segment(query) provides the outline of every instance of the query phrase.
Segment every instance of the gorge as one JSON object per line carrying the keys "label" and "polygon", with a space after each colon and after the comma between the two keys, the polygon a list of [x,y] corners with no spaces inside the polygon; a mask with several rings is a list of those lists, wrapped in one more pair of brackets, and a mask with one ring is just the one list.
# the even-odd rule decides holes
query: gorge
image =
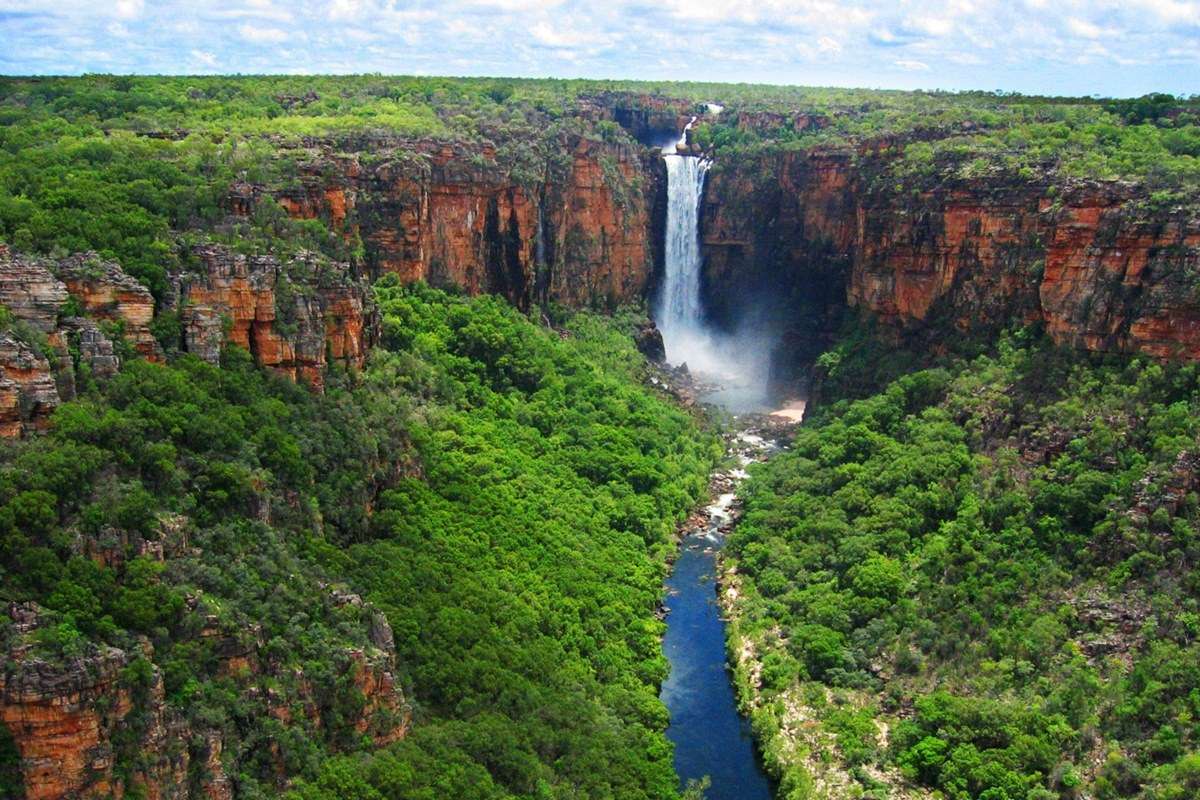
{"label": "gorge", "polygon": [[[15,797],[340,798],[680,797],[682,779],[712,775],[709,797],[929,797],[999,800],[1176,800],[1196,789],[1196,553],[1200,322],[1200,106],[1184,98],[1121,100],[714,85],[361,76],[0,79],[0,579],[5,604],[0,709],[0,793]],[[702,407],[758,413],[795,394],[814,400],[803,425],[779,434],[789,446],[743,476],[745,441]]]}
{"label": "gorge", "polygon": [[[738,460],[737,468],[728,473],[716,473],[709,483],[714,502],[699,512],[699,525],[691,518],[681,531],[680,549],[667,582],[667,607],[663,649],[671,667],[660,694],[672,720],[666,734],[675,746],[674,765],[682,783],[708,781],[704,796],[713,800],[769,800],[771,788],[759,765],[748,725],[738,712],[725,658],[725,628],[718,609],[716,588],[717,552],[733,520],[734,491],[752,457],[743,452],[746,441],[741,434],[731,437],[727,455]],[[688,133],[698,118],[692,117],[678,142],[673,140],[662,149],[667,166],[667,207],[662,290],[655,319],[663,337],[666,360],[689,370],[689,377],[718,382],[718,389],[701,395],[703,400],[734,412],[756,410],[765,400],[766,380],[749,367],[748,353],[735,353],[730,343],[708,327],[703,311],[700,292],[699,212],[708,165],[706,158],[688,153]]]}

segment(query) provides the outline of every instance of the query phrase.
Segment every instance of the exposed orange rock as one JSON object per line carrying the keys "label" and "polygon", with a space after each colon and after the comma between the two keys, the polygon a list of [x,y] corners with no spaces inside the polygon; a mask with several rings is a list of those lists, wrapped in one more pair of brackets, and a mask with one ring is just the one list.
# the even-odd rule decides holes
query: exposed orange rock
{"label": "exposed orange rock", "polygon": [[[162,352],[149,327],[154,315],[154,301],[149,291],[112,262],[106,262],[94,254],[86,253],[61,259],[48,259],[16,254],[0,244],[0,304],[8,308],[17,324],[12,330],[0,333],[0,437],[10,438],[45,428],[54,409],[63,401],[75,397],[75,366],[68,347],[75,346],[79,360],[89,366],[94,377],[104,378],[115,373],[121,363],[112,342],[97,323],[117,323],[135,349],[145,357],[161,361]],[[63,317],[68,298],[74,298],[85,317]]]}
{"label": "exposed orange rock", "polygon": [[27,431],[44,429],[48,424],[50,415],[61,402],[56,379],[48,359],[29,344],[8,332],[0,333],[0,435],[10,438],[18,436]]}
{"label": "exposed orange rock", "polygon": [[[47,622],[45,611],[32,604],[11,604],[8,609],[14,636],[0,675],[0,722],[10,731],[18,751],[27,800],[123,799],[134,785],[148,800],[232,800],[233,786],[227,764],[244,755],[226,755],[227,744],[220,730],[194,728],[184,713],[166,702],[161,672],[151,664],[148,683],[139,684],[125,671],[139,655],[152,660],[154,652],[147,641],[139,654],[90,643],[79,657],[39,658],[25,636]],[[218,673],[238,686],[246,699],[285,724],[302,724],[317,732],[324,727],[313,683],[299,669],[282,671],[264,655],[265,644],[256,632],[246,637],[206,617],[198,635],[210,641],[220,664]],[[334,604],[354,603],[370,613],[369,647],[346,649],[343,665],[362,701],[353,718],[344,721],[356,732],[371,737],[378,747],[404,738],[411,723],[411,713],[395,678],[395,653],[391,631],[382,615],[369,609],[357,595],[333,593]],[[123,777],[114,743],[122,733],[127,743],[132,732],[137,755],[133,772]],[[281,761],[276,770],[282,788],[287,777]],[[303,719],[292,719],[292,708],[303,708]],[[205,613],[204,609],[192,599],[193,612]]]}
{"label": "exposed orange rock", "polygon": [[0,304],[8,308],[16,318],[27,323],[42,334],[51,335],[57,328],[58,315],[68,298],[67,288],[49,269],[46,261],[16,254],[0,243]]}
{"label": "exposed orange rock", "polygon": [[204,268],[201,273],[187,272],[173,276],[173,296],[170,303],[178,309],[183,326],[185,349],[210,362],[218,362],[222,346],[226,340],[250,351],[258,363],[319,390],[323,388],[327,357],[360,368],[374,337],[373,309],[366,286],[350,276],[348,264],[331,264],[313,255],[300,257],[283,265],[272,256],[244,256],[222,246],[198,246],[192,251]]}
{"label": "exposed orange rock", "polygon": [[[19,256],[0,244],[0,302],[22,328],[0,332],[0,438],[12,438],[47,426],[49,416],[62,400],[57,372],[66,353],[64,341],[58,329],[60,311],[68,299],[66,287],[52,274],[43,261]],[[62,388],[68,399],[73,393],[73,382],[64,380]]]}
{"label": "exposed orange rock", "polygon": [[1000,178],[963,181],[914,192],[911,187],[871,186],[870,175],[879,173],[903,144],[879,141],[861,151],[817,150],[733,158],[712,171],[703,213],[705,278],[720,311],[720,298],[756,282],[799,297],[824,282],[840,285],[841,302],[870,313],[896,336],[926,330],[935,338],[948,332],[994,329],[1015,320],[1042,324],[1057,343],[1099,352],[1141,353],[1157,358],[1200,359],[1200,289],[1192,278],[1200,269],[1200,217],[1183,211],[1149,213],[1139,208],[1140,189],[1123,183],[1084,183],[1052,189],[1045,183]]}
{"label": "exposed orange rock", "polygon": [[1160,359],[1175,358],[1200,359],[1200,285],[1196,276],[1200,265],[1200,219],[1181,214],[1168,214],[1146,220],[1126,209],[1127,193],[1090,187],[1067,196],[1059,211],[1047,210],[1055,218],[1046,249],[1044,277],[1039,290],[1047,330],[1058,340],[1093,350],[1144,353]]}
{"label": "exposed orange rock", "polygon": [[104,260],[94,253],[81,253],[56,262],[53,268],[57,277],[65,283],[68,292],[79,301],[87,316],[122,324],[125,338],[130,341],[141,356],[153,361],[163,361],[162,349],[149,329],[155,313],[154,300],[149,290],[114,262]]}
{"label": "exposed orange rock", "polygon": [[[26,800],[57,800],[61,798],[82,798],[121,797],[124,791],[114,783],[111,737],[116,725],[133,708],[128,690],[119,685],[119,672],[129,662],[124,651],[99,646],[90,654],[57,666],[18,652],[6,664],[0,683],[0,720],[10,731],[20,753]],[[16,605],[11,612],[15,618],[36,614],[36,610]]]}
{"label": "exposed orange rock", "polygon": [[[394,272],[404,281],[457,286],[472,294],[487,292],[503,295],[521,308],[550,299],[570,304],[608,306],[641,298],[654,270],[651,219],[655,188],[653,170],[647,169],[641,148],[571,136],[559,144],[562,151],[544,165],[545,175],[516,174],[499,162],[493,146],[379,140],[339,143],[339,149],[363,155],[335,154],[331,145],[316,153],[306,168],[303,188],[278,191],[275,199],[295,218],[319,218],[349,240],[361,236],[372,273]],[[231,188],[229,203],[235,213],[248,213],[266,190],[238,184]]]}

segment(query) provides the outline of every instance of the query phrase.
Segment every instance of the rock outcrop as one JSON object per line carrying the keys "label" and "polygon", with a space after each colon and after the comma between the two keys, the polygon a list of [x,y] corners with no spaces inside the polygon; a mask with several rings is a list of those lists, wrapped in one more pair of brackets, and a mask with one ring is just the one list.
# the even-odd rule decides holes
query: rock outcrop
{"label": "rock outcrop", "polygon": [[[227,800],[234,797],[226,748],[226,729],[197,726],[197,718],[166,699],[161,671],[152,663],[153,653],[147,643],[139,653],[89,643],[79,655],[40,655],[28,636],[53,620],[34,604],[11,604],[8,609],[13,636],[0,677],[0,719],[17,747],[26,800],[75,800],[79,798],[123,798],[133,793],[154,800]],[[214,638],[220,673],[240,689],[247,703],[281,722],[304,724],[318,737],[324,724],[314,686],[302,672],[278,667],[262,654],[263,644],[239,635],[205,623],[198,636]],[[410,724],[410,711],[395,679],[395,653],[388,627],[386,637],[375,637],[373,624],[370,649],[348,648],[342,659],[358,701],[352,717],[338,721],[360,736],[372,736],[378,746],[404,737]],[[303,720],[291,717],[294,708],[304,708]],[[276,775],[286,775],[281,763]]]}
{"label": "rock outcrop", "polygon": [[668,98],[645,93],[623,92],[602,92],[577,98],[578,113],[585,118],[596,121],[609,121],[617,123],[638,141],[645,145],[658,146],[677,138],[692,116],[698,113],[700,109],[696,103],[676,98]]}
{"label": "rock outcrop", "polygon": [[0,329],[0,437],[11,438],[46,427],[49,416],[65,397],[73,396],[74,384],[65,340],[59,328],[60,313],[69,296],[65,285],[57,279],[43,261],[18,256],[0,244],[0,304],[9,312]]}
{"label": "rock outcrop", "polygon": [[[8,728],[20,753],[26,800],[121,796],[122,789],[114,785],[112,738],[116,728],[133,708],[129,688],[120,685],[120,672],[129,662],[127,654],[114,648],[98,647],[91,652],[58,665],[20,653],[8,663],[0,680],[0,720]],[[29,608],[13,608],[12,616],[30,614]]]}
{"label": "rock outcrop", "polygon": [[0,243],[0,304],[7,308],[16,319],[24,321],[35,330],[47,336],[54,334],[57,328],[59,313],[69,297],[66,286],[48,269],[45,261],[16,255],[7,247]]}
{"label": "rock outcrop", "polygon": [[120,334],[134,351],[151,360],[161,360],[163,354],[149,327],[154,315],[154,301],[149,291],[115,264],[90,252],[62,259],[45,259],[19,255],[0,244],[0,303],[10,315],[0,333],[0,437],[9,438],[46,427],[51,412],[63,401],[75,397],[77,361],[88,366],[91,377],[103,378],[115,374],[121,362],[117,347],[100,325],[107,325]]}
{"label": "rock outcrop", "polygon": [[1162,359],[1200,360],[1200,216],[1180,210],[1148,210],[1146,192],[1119,182],[1085,182],[1062,185],[999,176],[916,187],[879,179],[896,151],[886,148],[860,152],[820,149],[719,159],[710,177],[702,215],[706,294],[717,320],[730,321],[741,311],[727,299],[759,295],[784,299],[784,304],[810,303],[801,315],[793,307],[790,320],[834,319],[845,306],[869,313],[891,337],[922,337],[931,345],[960,333],[993,331],[1015,320],[1039,324],[1060,344],[1098,352],[1139,353]]}
{"label": "rock outcrop", "polygon": [[243,184],[232,186],[228,203],[234,213],[248,214],[265,195],[271,195],[295,218],[318,218],[350,240],[361,239],[368,269],[374,276],[391,271],[407,282],[422,280],[437,286],[455,286],[474,294],[486,292],[502,295],[521,308],[551,300],[574,306],[609,307],[641,298],[654,271],[654,210],[661,171],[657,154],[628,144],[571,136],[546,153],[535,149],[525,155],[501,154],[491,146],[379,139],[314,143],[304,167],[300,186],[277,190]]}
{"label": "rock outcrop", "polygon": [[220,245],[201,245],[192,249],[199,269],[173,274],[167,307],[179,314],[185,350],[215,364],[226,341],[248,349],[259,364],[320,390],[324,387],[325,370],[332,361],[361,369],[377,330],[374,307],[366,284],[352,277],[350,267],[312,255],[302,255],[283,263],[271,255],[245,256]]}
{"label": "rock outcrop", "polygon": [[10,438],[20,436],[24,431],[42,429],[48,424],[49,416],[61,402],[56,379],[48,359],[32,345],[10,332],[0,333],[0,420],[0,435]]}
{"label": "rock outcrop", "polygon": [[[174,272],[163,310],[177,314],[181,325],[179,347],[215,364],[226,341],[248,349],[262,365],[321,391],[330,362],[361,368],[379,326],[367,283],[354,277],[349,266],[306,253],[282,263],[273,256],[243,256],[223,246],[205,245],[192,248],[196,268]],[[88,378],[104,380],[119,371],[123,353],[161,362],[165,354],[152,329],[157,307],[149,290],[115,263],[90,252],[56,259],[19,255],[0,244],[0,305],[9,311],[0,328],[0,438],[11,438],[44,428],[57,405],[74,397],[78,370],[85,365]]]}
{"label": "rock outcrop", "polygon": [[148,289],[114,262],[104,260],[92,252],[72,256],[56,262],[53,266],[54,273],[87,316],[115,324],[138,354],[150,360],[159,361],[163,359],[162,349],[149,328],[156,312],[154,299]]}

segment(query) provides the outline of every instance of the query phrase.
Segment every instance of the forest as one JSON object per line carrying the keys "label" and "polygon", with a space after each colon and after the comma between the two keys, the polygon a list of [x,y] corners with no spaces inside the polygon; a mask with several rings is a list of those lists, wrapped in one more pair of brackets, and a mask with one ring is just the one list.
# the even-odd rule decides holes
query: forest
{"label": "forest", "polygon": [[[1196,527],[1200,504],[1194,469],[1200,377],[1195,365],[1160,365],[1137,359],[1091,357],[1054,347],[1033,330],[1014,329],[992,351],[944,358],[937,366],[904,374],[863,397],[828,403],[798,432],[790,450],[756,471],[745,494],[746,515],[727,547],[739,592],[731,651],[748,642],[760,673],[739,666],[739,690],[787,798],[819,797],[814,781],[844,778],[865,797],[892,797],[896,786],[926,787],[954,800],[1045,800],[1074,797],[1183,799],[1200,792],[1200,729],[1196,725],[1200,652],[1197,642]],[[879,357],[878,347],[862,340],[839,347],[823,360],[832,386],[863,386],[842,376]],[[796,719],[817,719],[816,728],[797,734]]]}
{"label": "forest", "polygon": [[705,102],[723,102],[727,110],[697,126],[694,140],[716,154],[767,148],[839,147],[912,139],[877,181],[884,187],[1007,176],[1036,181],[1121,178],[1142,181],[1158,205],[1192,205],[1200,179],[1200,105],[1196,99],[1154,94],[1131,100],[1044,97],[982,92],[912,92],[726,84],[618,81],[413,78],[380,76],[230,77],[149,77],[93,75],[80,78],[0,78],[0,238],[21,250],[45,253],[91,249],[116,260],[160,295],[167,272],[180,266],[178,237],[217,239],[261,250],[318,249],[340,260],[361,257],[361,244],[333,236],[316,219],[297,223],[267,203],[237,227],[228,226],[222,201],[235,179],[282,189],[294,185],[312,146],[323,141],[338,150],[355,149],[355,138],[376,137],[495,144],[497,162],[525,183],[549,179],[559,156],[557,144],[566,133],[630,142],[630,132],[589,109],[600,101],[633,111],[677,108],[679,114],[702,113]]}
{"label": "forest", "polygon": [[[0,596],[6,708],[44,690],[97,737],[79,774],[112,778],[95,796],[154,797],[163,784],[231,798],[430,800],[437,798],[696,799],[679,785],[659,689],[669,667],[662,651],[664,586],[679,523],[707,499],[708,475],[722,461],[721,422],[678,400],[634,342],[648,330],[647,303],[661,274],[662,157],[651,138],[699,116],[691,142],[721,165],[768,151],[835,152],[866,173],[864,200],[908,197],[880,242],[898,250],[894,263],[980,266],[992,228],[963,223],[962,247],[942,253],[935,202],[950,189],[1033,186],[1030,216],[1054,222],[1063,188],[1120,186],[1142,216],[1071,228],[1081,254],[1145,251],[1144,264],[1105,260],[1079,316],[1098,309],[1158,346],[1161,332],[1194,327],[1200,100],[1160,94],[1124,99],[663,82],[354,76],[89,76],[0,79],[0,257],[21,283],[0,311],[8,438],[0,441]],[[1179,800],[1200,796],[1200,586],[1198,582],[1200,371],[1167,335],[1168,356],[1085,352],[1053,343],[1037,321],[971,336],[934,317],[909,330],[885,330],[838,299],[842,329],[822,329],[809,416],[784,453],[756,468],[742,491],[746,516],[727,542],[721,580],[736,691],[782,797],[953,800]],[[427,254],[449,240],[488,273],[471,291],[559,282],[578,309],[545,291],[519,309],[497,296],[473,296]],[[997,282],[1041,281],[1047,263],[1020,259],[1047,243],[1013,237],[984,255],[1009,269]],[[813,241],[830,265],[803,260],[790,242],[761,248],[773,268],[826,268],[837,295],[851,258]],[[0,724],[0,797],[21,798],[29,785],[15,733]],[[69,291],[55,270],[74,257],[86,272]],[[131,281],[97,287],[106,264]],[[427,267],[420,277],[387,270],[386,263]],[[985,297],[997,286],[982,279],[962,294]],[[627,304],[591,284],[621,284]]]}
{"label": "forest", "polygon": [[[137,734],[152,723],[148,694],[160,670],[167,710],[181,714],[192,731],[221,733],[237,797],[274,796],[278,773],[294,779],[293,798],[391,798],[565,796],[673,798],[677,790],[657,687],[666,670],[655,614],[676,520],[699,498],[716,445],[691,416],[640,384],[644,361],[626,332],[631,319],[559,312],[560,333],[535,325],[498,298],[469,299],[385,279],[375,286],[385,325],[384,343],[360,376],[341,375],[324,395],[259,371],[244,350],[231,349],[218,368],[184,354],[167,366],[132,360],[116,377],[57,409],[48,434],[2,446],[0,466],[3,595],[6,602],[37,602],[46,615],[32,632],[2,627],[6,651],[27,650],[49,662],[92,656],[107,647],[147,652],[124,667],[120,680],[135,691],[129,731],[115,746],[116,773],[130,777],[146,767]],[[371,747],[373,733],[399,722],[384,715],[362,730],[363,691],[347,677],[353,651],[368,648],[377,608],[390,623],[400,677],[413,727],[411,735],[383,750]],[[20,792],[11,740],[5,745],[5,796]],[[139,541],[165,546],[171,558],[127,557]],[[287,726],[271,710],[270,697],[283,697],[297,713]],[[256,669],[230,664],[230,653],[250,653]],[[368,602],[337,602],[348,591]]]}

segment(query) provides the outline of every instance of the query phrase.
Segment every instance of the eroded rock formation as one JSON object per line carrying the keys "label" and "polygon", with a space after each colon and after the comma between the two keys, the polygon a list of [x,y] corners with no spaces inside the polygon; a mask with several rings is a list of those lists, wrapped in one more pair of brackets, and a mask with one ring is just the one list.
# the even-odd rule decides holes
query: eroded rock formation
{"label": "eroded rock formation", "polygon": [[[162,675],[147,644],[135,651],[90,644],[77,656],[41,654],[29,636],[53,621],[35,604],[11,604],[8,609],[13,639],[0,674],[0,722],[9,730],[19,754],[26,800],[74,800],[78,798],[122,798],[131,794],[161,800],[223,800],[234,797],[224,729],[203,727],[184,708],[167,702]],[[212,639],[221,674],[240,690],[247,703],[284,722],[304,724],[318,737],[324,724],[313,682],[302,672],[272,664],[263,643],[210,621],[201,626],[198,636]],[[407,733],[411,714],[395,678],[395,655],[389,628],[386,636],[371,636],[371,649],[349,648],[342,656],[345,671],[360,699],[355,716],[343,722],[358,734],[372,736],[378,745],[396,741]],[[292,719],[292,709],[302,709],[303,719]],[[194,613],[203,614],[203,606],[194,605]],[[285,777],[281,762],[278,776]]]}
{"label": "eroded rock formation", "polygon": [[[9,311],[0,333],[0,437],[11,438],[44,428],[57,405],[74,397],[78,370],[86,366],[87,377],[104,380],[119,371],[123,352],[161,362],[165,354],[152,329],[156,311],[152,293],[115,263],[88,252],[54,260],[17,254],[0,244],[0,305]],[[174,273],[164,310],[179,315],[179,347],[215,364],[226,341],[250,350],[260,364],[321,390],[330,361],[360,368],[376,335],[377,321],[368,286],[351,275],[350,266],[303,254],[283,264],[272,256],[244,257],[223,246],[197,246],[192,253],[199,268]]]}
{"label": "eroded rock formation", "polygon": [[52,267],[56,277],[63,282],[70,295],[76,298],[83,313],[90,317],[115,324],[137,353],[150,360],[161,361],[163,357],[162,348],[152,334],[150,327],[155,311],[154,299],[148,289],[114,262],[104,260],[94,254],[86,253],[72,256],[56,262]]}
{"label": "eroded rock formation", "polygon": [[1181,210],[1150,210],[1144,190],[1118,182],[1057,185],[1013,178],[978,179],[920,188],[876,180],[894,153],[886,147],[875,151],[821,150],[770,153],[721,161],[711,174],[704,205],[702,227],[706,258],[704,278],[716,317],[730,320],[739,310],[725,299],[748,295],[747,287],[796,303],[817,301],[816,315],[834,315],[841,304],[870,313],[892,337],[922,335],[931,340],[960,332],[992,330],[1016,320],[1042,324],[1057,343],[1099,352],[1141,353],[1157,358],[1200,359],[1200,224],[1199,217]]}
{"label": "eroded rock formation", "polygon": [[612,306],[642,297],[654,271],[654,207],[661,171],[657,154],[640,148],[576,136],[561,141],[553,151],[501,156],[494,147],[381,139],[313,145],[299,186],[280,190],[243,184],[232,187],[229,204],[234,213],[249,213],[265,194],[271,194],[295,218],[319,218],[348,239],[360,238],[371,273],[395,272],[406,282],[422,280],[435,285],[460,287],[471,293],[499,293],[521,308],[549,300],[576,306]]}
{"label": "eroded rock formation", "polygon": [[173,274],[167,307],[179,314],[185,350],[215,364],[226,341],[248,349],[259,364],[321,390],[330,360],[361,369],[376,332],[375,312],[367,284],[352,277],[349,265],[333,263],[313,255],[302,255],[284,263],[272,256],[246,256],[219,245],[201,245],[191,251],[201,268]]}

